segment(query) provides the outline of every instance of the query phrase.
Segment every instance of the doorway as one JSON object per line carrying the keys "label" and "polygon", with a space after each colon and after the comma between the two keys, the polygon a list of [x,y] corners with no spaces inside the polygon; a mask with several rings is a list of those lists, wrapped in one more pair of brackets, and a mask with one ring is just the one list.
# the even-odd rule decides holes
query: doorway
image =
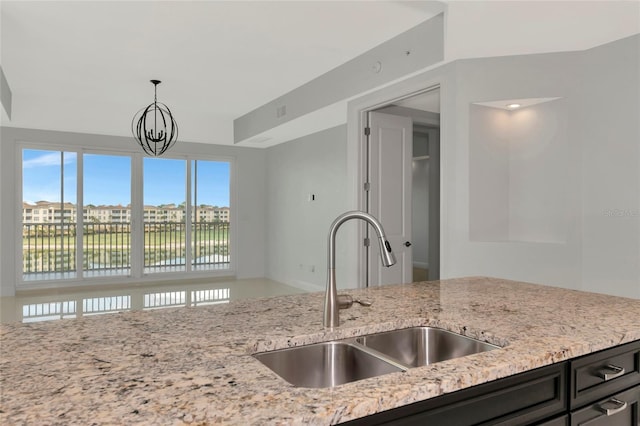
{"label": "doorway", "polygon": [[381,220],[398,261],[392,268],[383,268],[378,259],[377,246],[366,246],[369,240],[368,229],[365,233],[366,282],[368,287],[394,283],[404,283],[439,279],[440,273],[440,88],[436,88],[367,111],[367,137],[365,143],[366,182],[365,187],[365,207],[368,212]]}

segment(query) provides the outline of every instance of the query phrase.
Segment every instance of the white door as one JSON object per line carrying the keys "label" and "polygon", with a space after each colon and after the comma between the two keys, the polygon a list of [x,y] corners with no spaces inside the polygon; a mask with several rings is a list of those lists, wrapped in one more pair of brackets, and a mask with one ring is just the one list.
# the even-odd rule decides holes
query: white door
{"label": "white door", "polygon": [[412,252],[410,244],[412,204],[411,206],[412,181],[413,124],[411,118],[370,111],[368,119],[370,131],[369,140],[368,168],[369,172],[368,212],[380,220],[397,260],[396,264],[389,268],[382,266],[375,232],[369,228],[368,233],[370,244],[368,252],[368,270],[369,286],[412,282]]}

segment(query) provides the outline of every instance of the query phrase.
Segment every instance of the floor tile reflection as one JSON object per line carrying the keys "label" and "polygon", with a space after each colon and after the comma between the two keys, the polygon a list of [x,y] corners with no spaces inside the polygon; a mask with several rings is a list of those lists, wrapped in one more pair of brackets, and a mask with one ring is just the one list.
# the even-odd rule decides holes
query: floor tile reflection
{"label": "floor tile reflection", "polygon": [[103,286],[99,289],[78,291],[62,290],[48,290],[27,292],[14,297],[0,297],[0,323],[46,321],[77,318],[92,315],[98,315],[128,311],[167,308],[187,306],[194,307],[214,304],[227,303],[231,300],[258,298],[300,293],[305,291],[275,281],[264,279],[247,279],[243,280],[229,280],[208,282],[147,285],[137,285],[130,287],[107,288]]}

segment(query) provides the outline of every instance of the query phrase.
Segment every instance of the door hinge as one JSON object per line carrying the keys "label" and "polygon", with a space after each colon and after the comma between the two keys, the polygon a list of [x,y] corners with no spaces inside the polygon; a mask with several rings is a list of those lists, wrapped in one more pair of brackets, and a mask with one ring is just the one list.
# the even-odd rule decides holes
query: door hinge
{"label": "door hinge", "polygon": [[370,245],[370,240],[369,238],[365,238],[364,241],[364,245],[365,247],[369,247]]}
{"label": "door hinge", "polygon": [[365,136],[369,136],[370,134],[370,127],[365,127],[364,130],[364,134]]}
{"label": "door hinge", "polygon": [[370,191],[370,182],[365,182],[363,186],[365,192],[366,191]]}

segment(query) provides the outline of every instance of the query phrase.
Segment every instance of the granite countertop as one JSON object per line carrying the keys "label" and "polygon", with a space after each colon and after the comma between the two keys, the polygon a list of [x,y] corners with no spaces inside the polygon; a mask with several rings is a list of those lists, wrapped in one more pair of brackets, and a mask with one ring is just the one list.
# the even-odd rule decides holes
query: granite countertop
{"label": "granite countertop", "polygon": [[[225,305],[132,312],[41,323],[0,325],[0,424],[26,424],[333,424],[379,412],[628,342],[640,339],[640,300],[621,298],[490,278],[474,277],[349,291],[374,302],[371,308],[357,306],[341,311],[341,328],[326,332],[321,325],[323,293],[316,293],[234,302]],[[325,389],[294,388],[250,355],[253,353],[419,325],[435,326],[499,345],[504,348]]]}

